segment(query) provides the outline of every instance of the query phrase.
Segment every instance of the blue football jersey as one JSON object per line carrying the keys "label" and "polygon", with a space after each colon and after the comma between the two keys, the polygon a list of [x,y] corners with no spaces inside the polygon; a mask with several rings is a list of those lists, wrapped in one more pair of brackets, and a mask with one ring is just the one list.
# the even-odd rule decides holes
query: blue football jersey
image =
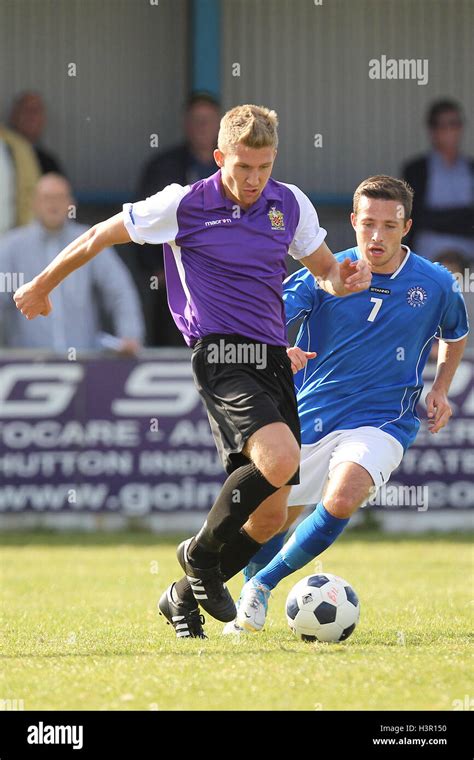
{"label": "blue football jersey", "polygon": [[[406,450],[415,438],[420,424],[415,408],[423,388],[422,374],[434,337],[456,342],[466,335],[469,329],[465,305],[456,280],[447,269],[418,256],[405,247],[408,253],[394,274],[374,274],[370,289],[343,298],[332,296],[318,286],[312,274],[305,268],[294,273],[284,283],[284,297],[287,325],[299,319],[303,320],[295,344],[304,350],[318,353],[295,377],[303,444],[314,443],[333,431],[366,426],[378,427],[396,438]],[[338,262],[348,258],[354,261],[362,257],[356,247],[336,254]]]}

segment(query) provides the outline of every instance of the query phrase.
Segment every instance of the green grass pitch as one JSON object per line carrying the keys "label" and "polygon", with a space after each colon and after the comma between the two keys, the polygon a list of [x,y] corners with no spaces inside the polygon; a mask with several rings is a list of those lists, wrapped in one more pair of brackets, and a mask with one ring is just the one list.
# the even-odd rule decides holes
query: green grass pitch
{"label": "green grass pitch", "polygon": [[[468,655],[473,606],[470,536],[383,536],[376,532],[350,530],[320,558],[323,568],[311,565],[285,580],[273,594],[266,631],[239,638],[220,636],[222,625],[208,618],[206,628],[210,640],[178,640],[156,611],[157,596],[179,574],[174,552],[176,540],[142,533],[82,535],[78,534],[14,533],[1,535],[1,638],[0,699],[22,700],[24,709],[135,710],[204,709],[390,710],[453,709],[453,700],[463,700],[473,687]],[[284,611],[285,598],[292,585],[305,575],[320,570],[341,575],[353,585],[362,601],[359,627],[345,643],[332,645],[297,642],[287,627]],[[229,585],[236,597],[241,584],[237,577]]]}

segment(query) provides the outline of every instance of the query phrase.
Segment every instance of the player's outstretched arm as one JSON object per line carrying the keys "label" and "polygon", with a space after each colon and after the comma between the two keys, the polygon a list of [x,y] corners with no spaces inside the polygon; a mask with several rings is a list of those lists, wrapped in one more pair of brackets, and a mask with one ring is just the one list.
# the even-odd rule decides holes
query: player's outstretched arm
{"label": "player's outstretched arm", "polygon": [[17,307],[27,319],[33,319],[39,315],[46,316],[51,312],[50,292],[58,285],[72,272],[85,264],[105,248],[117,244],[129,242],[131,238],[123,222],[123,214],[121,213],[95,225],[81,235],[64,248],[47,267],[32,280],[21,286],[15,293],[13,297]]}
{"label": "player's outstretched arm", "polygon": [[467,341],[467,336],[459,340],[450,342],[439,340],[439,346],[436,376],[433,383],[431,390],[426,397],[426,401],[428,420],[428,426],[431,433],[437,433],[447,424],[452,414],[452,410],[448,400],[448,395],[452,380],[459,365],[463,355]]}
{"label": "player's outstretched arm", "polygon": [[308,268],[317,280],[319,286],[332,295],[339,296],[344,296],[364,290],[370,286],[372,275],[368,263],[361,259],[353,263],[349,258],[339,263],[324,241],[319,248],[308,256],[300,259],[301,263]]}

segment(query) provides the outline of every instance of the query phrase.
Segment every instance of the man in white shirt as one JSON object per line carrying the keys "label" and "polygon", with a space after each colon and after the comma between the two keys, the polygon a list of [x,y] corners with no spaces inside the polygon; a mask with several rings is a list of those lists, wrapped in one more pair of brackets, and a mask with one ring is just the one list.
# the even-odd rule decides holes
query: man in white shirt
{"label": "man in white shirt", "polygon": [[[4,345],[14,348],[47,348],[61,354],[73,346],[76,350],[101,349],[101,316],[99,305],[108,318],[118,339],[117,349],[120,353],[135,354],[142,343],[144,332],[144,322],[136,289],[128,269],[112,248],[107,248],[101,257],[91,262],[91,266],[75,272],[62,289],[55,290],[51,297],[54,302],[54,309],[50,319],[27,322],[15,307],[11,293],[0,292],[0,308]],[[43,176],[37,184],[34,199],[35,221],[30,224],[11,230],[0,239],[0,272],[10,276],[13,290],[34,276],[40,268],[47,267],[60,251],[87,228],[67,218],[73,202],[70,185],[64,177],[51,173]]]}

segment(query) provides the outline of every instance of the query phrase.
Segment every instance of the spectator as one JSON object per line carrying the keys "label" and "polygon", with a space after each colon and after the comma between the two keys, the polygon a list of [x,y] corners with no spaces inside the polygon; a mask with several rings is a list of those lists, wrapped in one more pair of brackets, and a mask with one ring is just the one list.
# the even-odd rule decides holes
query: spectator
{"label": "spectator", "polygon": [[404,166],[403,175],[414,191],[413,224],[407,241],[418,254],[434,260],[443,249],[455,248],[463,253],[470,261],[474,263],[474,160],[460,153],[463,130],[463,115],[460,105],[451,100],[441,100],[432,104],[428,111],[427,122],[432,149],[429,154],[416,159]]}
{"label": "spectator", "polygon": [[36,92],[27,91],[18,96],[15,100],[12,107],[10,118],[10,126],[31,144],[35,152],[43,174],[53,172],[64,174],[58,159],[52,154],[39,145],[46,123],[46,108],[42,97]]}
{"label": "spectator", "polygon": [[[471,326],[474,326],[474,266],[469,266],[469,262],[462,253],[456,250],[445,250],[437,256],[436,261],[441,264],[454,274],[461,288],[465,302],[468,315],[468,319]],[[473,346],[472,328],[468,338],[468,347]]]}
{"label": "spectator", "polygon": [[[143,171],[138,188],[138,195],[140,199],[153,195],[171,183],[189,184],[209,176],[218,170],[212,154],[216,146],[220,120],[220,105],[213,96],[205,92],[195,92],[189,98],[186,105],[184,123],[185,141],[148,162]],[[183,345],[183,339],[170,314],[167,302],[162,246],[138,246],[137,263],[143,283],[142,292],[147,325],[147,341],[149,345]],[[157,277],[158,289],[150,289],[150,280],[152,276]]]}
{"label": "spectator", "polygon": [[[53,291],[52,296],[53,310],[49,318],[28,322],[16,308],[11,293],[0,293],[0,320],[4,327],[3,344],[12,348],[38,348],[64,352],[71,348],[78,350],[92,350],[114,345],[119,353],[136,354],[143,339],[144,326],[138,296],[129,271],[113,249],[106,249],[102,255],[93,259],[88,266],[76,271],[70,278],[70,285]],[[68,219],[73,200],[70,185],[64,177],[51,173],[40,178],[35,191],[34,202],[35,221],[28,225],[12,230],[0,239],[0,272],[10,276],[14,290],[51,262],[61,250],[88,228]],[[118,340],[101,332],[101,310],[112,325]]]}
{"label": "spectator", "polygon": [[0,235],[13,227],[27,224],[32,218],[32,200],[34,189],[40,175],[40,169],[34,152],[28,142],[14,132],[0,124]]}

